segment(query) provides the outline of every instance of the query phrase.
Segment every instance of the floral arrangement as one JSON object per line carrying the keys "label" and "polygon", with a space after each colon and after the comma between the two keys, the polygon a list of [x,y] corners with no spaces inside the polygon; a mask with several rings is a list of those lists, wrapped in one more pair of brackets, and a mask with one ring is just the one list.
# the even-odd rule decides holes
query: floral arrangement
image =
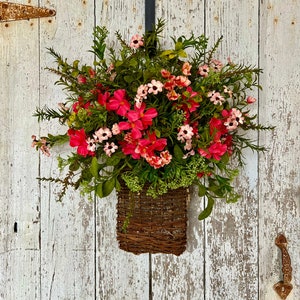
{"label": "floral arrangement", "polygon": [[148,194],[154,198],[165,193],[170,189],[198,185],[198,196],[206,196],[208,200],[206,209],[200,214],[199,219],[207,217],[210,213],[216,198],[223,198],[228,202],[235,202],[240,197],[234,190],[232,183],[243,163],[243,149],[249,148],[255,151],[265,150],[245,136],[246,131],[271,129],[256,123],[256,116],[250,114],[250,105],[257,100],[247,92],[260,87],[258,83],[259,68],[232,63],[229,59],[225,64],[214,57],[222,38],[218,40],[212,48],[208,49],[208,40],[205,36],[173,37],[174,49],[162,49],[161,36],[164,26],[164,20],[158,20],[152,31],[142,35],[135,34],[128,44],[117,31],[115,36],[120,43],[120,49],[108,48],[105,43],[108,33],[106,27],[95,27],[93,35],[94,39],[92,49],[95,59],[92,66],[82,65],[77,60],[70,64],[52,49],[48,50],[55,59],[58,68],[47,68],[61,77],[56,83],[63,86],[68,93],[68,98],[55,109],[47,107],[37,109],[34,115],[41,121],[55,119],[66,129],[65,134],[50,135],[39,138],[33,136],[33,146],[49,156],[51,147],[68,142],[71,148],[70,155],[66,157],[58,157],[59,168],[68,170],[64,178],[39,178],[63,184],[60,197],[64,196],[68,186],[81,189],[83,193],[95,192],[98,197],[107,197],[115,188],[118,192],[121,183],[126,184],[132,192],[138,192],[146,188]]}

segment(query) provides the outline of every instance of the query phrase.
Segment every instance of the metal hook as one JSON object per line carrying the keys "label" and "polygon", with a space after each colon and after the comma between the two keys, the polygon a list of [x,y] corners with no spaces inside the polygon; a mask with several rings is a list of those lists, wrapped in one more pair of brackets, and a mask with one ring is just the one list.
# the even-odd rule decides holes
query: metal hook
{"label": "metal hook", "polygon": [[27,5],[20,4],[7,2],[0,2],[0,22],[5,22],[19,20],[26,20],[34,18],[49,17],[55,16],[56,12],[55,10]]}
{"label": "metal hook", "polygon": [[290,293],[293,288],[293,287],[291,283],[292,277],[292,273],[291,260],[289,254],[287,250],[287,241],[286,237],[282,234],[279,234],[275,240],[275,244],[279,247],[282,253],[282,263],[283,281],[280,281],[274,285],[274,288],[277,293],[281,298],[282,299],[286,299],[287,297]]}

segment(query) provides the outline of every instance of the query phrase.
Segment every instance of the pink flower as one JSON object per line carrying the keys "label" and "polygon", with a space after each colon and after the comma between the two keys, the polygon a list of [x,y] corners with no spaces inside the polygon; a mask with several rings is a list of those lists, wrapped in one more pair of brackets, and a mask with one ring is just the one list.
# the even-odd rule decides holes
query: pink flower
{"label": "pink flower", "polygon": [[170,163],[172,158],[172,156],[169,152],[168,150],[167,150],[160,153],[160,156],[154,155],[151,156],[147,155],[145,157],[146,160],[149,164],[150,165],[156,169],[160,168]]}
{"label": "pink flower", "polygon": [[118,135],[121,131],[118,124],[116,122],[114,125],[113,123],[112,130],[113,135]]}
{"label": "pink flower", "polygon": [[182,142],[184,142],[186,140],[190,140],[194,134],[193,131],[193,126],[192,128],[189,124],[181,126],[178,134],[177,135],[177,139]]}
{"label": "pink flower", "polygon": [[162,159],[158,156],[154,155],[152,156],[146,156],[145,158],[147,162],[148,162],[150,166],[154,167],[156,169],[160,168],[161,166],[162,168]]}
{"label": "pink flower", "polygon": [[126,92],[124,89],[120,89],[115,91],[113,96],[109,99],[109,101],[106,106],[108,110],[111,110],[116,111],[117,114],[123,116],[125,116],[129,110],[130,108],[130,104],[127,100],[126,98],[127,98]]}
{"label": "pink flower", "polygon": [[217,72],[221,71],[221,70],[223,66],[222,62],[218,60],[215,59],[211,61],[211,66],[213,70]]}
{"label": "pink flower", "polygon": [[189,77],[183,76],[178,76],[175,78],[175,82],[176,86],[181,87],[186,87],[190,85],[191,83],[191,81],[187,78]]}
{"label": "pink flower", "polygon": [[228,118],[224,124],[226,127],[228,131],[232,131],[236,129],[238,126],[238,122],[237,122],[233,119],[232,118]]}
{"label": "pink flower", "polygon": [[139,107],[140,107],[144,99],[147,99],[148,91],[148,85],[144,84],[145,85],[140,85],[137,90],[137,93],[135,98],[136,106]]}
{"label": "pink flower", "polygon": [[164,69],[162,69],[161,72],[162,77],[168,79],[172,76],[170,72]]}
{"label": "pink flower", "polygon": [[177,100],[179,98],[179,94],[175,92],[177,91],[173,90],[170,90],[167,94],[167,98],[172,101]]}
{"label": "pink flower", "polygon": [[170,163],[172,159],[172,155],[170,154],[168,150],[164,150],[166,151],[162,151],[160,154],[160,157],[162,161],[162,166],[164,166]]}
{"label": "pink flower", "polygon": [[96,149],[96,145],[95,140],[90,138],[89,136],[86,141],[88,145],[87,144],[87,149],[90,151],[94,152]]}
{"label": "pink flower", "polygon": [[218,92],[213,91],[208,93],[208,98],[209,96],[211,103],[212,101],[214,105],[222,105],[222,104],[225,100],[223,96]]}
{"label": "pink flower", "polygon": [[235,120],[237,123],[242,124],[243,124],[244,118],[241,111],[235,108],[232,108],[231,111],[231,118]]}
{"label": "pink flower", "polygon": [[188,152],[183,156],[183,159],[187,159],[188,157],[193,156],[195,155],[195,151],[193,150],[192,150]]}
{"label": "pink flower", "polygon": [[182,73],[187,76],[192,74],[191,73],[190,71],[192,66],[192,65],[187,62],[185,62],[182,67]]}
{"label": "pink flower", "polygon": [[105,153],[110,157],[112,154],[113,153],[116,151],[117,148],[118,150],[118,146],[113,143],[114,142],[110,143],[106,142],[106,143],[103,149],[104,149]]}
{"label": "pink flower", "polygon": [[143,37],[138,34],[134,34],[136,35],[132,36],[130,43],[130,47],[136,49],[144,45]]}
{"label": "pink flower", "polygon": [[252,104],[252,103],[256,102],[256,98],[252,97],[253,96],[248,96],[246,100],[248,104]]}
{"label": "pink flower", "polygon": [[159,81],[157,81],[153,79],[152,81],[151,79],[151,82],[147,84],[148,88],[148,93],[150,94],[152,93],[156,95],[159,93],[157,92],[162,92],[163,87],[164,85]]}
{"label": "pink flower", "polygon": [[191,150],[192,148],[192,139],[188,139],[185,141],[186,143],[184,147],[184,150]]}
{"label": "pink flower", "polygon": [[94,137],[95,141],[100,142],[98,143],[102,143],[104,140],[108,140],[111,136],[112,138],[112,133],[110,129],[105,127],[104,128],[100,128],[94,133]]}
{"label": "pink flower", "polygon": [[199,75],[203,77],[207,77],[209,72],[209,66],[205,64],[206,65],[199,66],[198,73]]}
{"label": "pink flower", "polygon": [[227,128],[230,131],[235,130],[238,126],[239,124],[243,124],[244,118],[240,110],[236,109],[237,108],[232,108],[229,112],[229,113],[226,111],[222,111],[222,115],[226,116],[225,112],[227,112],[227,115],[229,115],[226,121],[224,124]]}
{"label": "pink flower", "polygon": [[81,84],[86,84],[87,80],[86,77],[80,74],[79,76],[78,74],[77,81],[80,85]]}
{"label": "pink flower", "polygon": [[224,90],[225,91],[223,92],[228,94],[231,99],[233,94],[233,93],[228,87],[224,86],[223,85]]}

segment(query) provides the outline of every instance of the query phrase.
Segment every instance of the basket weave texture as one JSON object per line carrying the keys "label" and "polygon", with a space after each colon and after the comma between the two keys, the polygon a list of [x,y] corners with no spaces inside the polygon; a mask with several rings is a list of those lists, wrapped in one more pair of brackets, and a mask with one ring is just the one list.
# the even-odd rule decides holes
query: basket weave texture
{"label": "basket weave texture", "polygon": [[[167,194],[154,198],[147,196],[145,191],[138,193],[133,193],[123,184],[118,194],[117,211],[117,238],[120,249],[136,254],[147,253],[163,253],[179,255],[183,253],[186,247],[187,211],[187,203],[189,196],[189,192],[187,188],[182,188],[174,190],[170,190]],[[129,223],[125,231],[122,229],[127,215],[130,214]]]}

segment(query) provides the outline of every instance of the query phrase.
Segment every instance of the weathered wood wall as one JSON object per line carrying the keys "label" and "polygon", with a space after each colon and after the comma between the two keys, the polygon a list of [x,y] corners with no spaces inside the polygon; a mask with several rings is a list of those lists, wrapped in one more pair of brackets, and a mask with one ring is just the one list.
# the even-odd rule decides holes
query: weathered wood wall
{"label": "weathered wood wall", "polygon": [[51,123],[39,129],[32,114],[36,106],[53,105],[64,100],[64,93],[54,84],[56,77],[43,69],[53,63],[45,48],[53,47],[70,61],[77,58],[89,64],[92,58],[88,52],[92,39],[91,33],[95,23],[107,26],[113,34],[119,28],[125,38],[144,30],[144,0],[97,1],[81,0],[62,1],[56,0],[28,1],[32,5],[46,6],[57,11],[56,17],[5,23],[0,23],[0,177],[0,298],[5,300],[38,299],[136,299],[255,300],[280,300],[273,290],[273,285],[281,279],[281,256],[273,240],[282,231],[288,238],[288,248],[292,260],[294,288],[288,299],[300,300],[300,173],[299,103],[300,77],[300,2],[296,0],[207,1],[203,0],[175,1],[156,0],[156,15],[167,20],[165,37],[193,32],[197,34],[205,33],[213,41],[221,35],[225,37],[219,53],[224,60],[230,57],[235,61],[258,65],[265,70],[259,81],[265,89],[253,96],[260,98],[256,108],[261,123],[277,125],[275,131],[253,136],[270,149],[267,153],[259,156],[249,152],[247,156],[248,165],[235,183],[243,196],[239,203],[230,205],[220,202],[210,218],[201,223],[196,220],[203,203],[194,192],[189,208],[188,244],[186,252],[179,257],[168,255],[135,255],[118,250],[115,234],[116,197],[89,202],[72,192],[68,193],[68,200],[61,203],[55,202],[55,188],[51,185],[37,182],[36,176],[48,176],[56,171],[56,153],[51,158],[41,157],[30,147],[32,134],[45,134],[49,128],[56,130]]}

